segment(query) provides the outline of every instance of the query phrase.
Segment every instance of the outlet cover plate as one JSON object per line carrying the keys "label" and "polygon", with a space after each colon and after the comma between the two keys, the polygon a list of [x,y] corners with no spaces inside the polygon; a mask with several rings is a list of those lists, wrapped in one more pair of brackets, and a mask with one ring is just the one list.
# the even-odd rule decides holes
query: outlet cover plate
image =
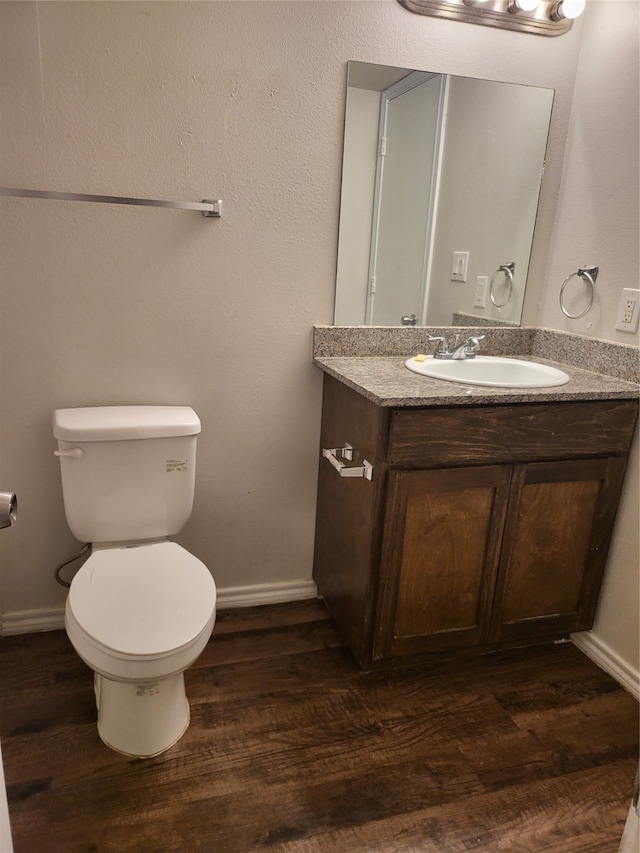
{"label": "outlet cover plate", "polygon": [[640,290],[628,288],[623,288],[617,314],[616,327],[617,330],[631,333],[635,333],[638,329],[640,313]]}
{"label": "outlet cover plate", "polygon": [[476,287],[474,297],[474,307],[482,308],[484,309],[486,305],[486,299],[489,280],[487,276],[477,276],[476,281]]}

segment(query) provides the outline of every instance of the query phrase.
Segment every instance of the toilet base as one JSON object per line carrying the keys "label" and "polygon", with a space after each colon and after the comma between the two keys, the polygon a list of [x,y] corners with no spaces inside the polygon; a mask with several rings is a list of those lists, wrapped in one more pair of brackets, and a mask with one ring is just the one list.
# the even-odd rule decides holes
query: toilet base
{"label": "toilet base", "polygon": [[102,741],[110,748],[129,756],[144,758],[156,756],[173,746],[187,730],[190,720],[190,711],[184,684],[183,672],[165,679],[146,682],[131,682],[113,681],[94,672],[94,685],[98,715],[98,733]]}

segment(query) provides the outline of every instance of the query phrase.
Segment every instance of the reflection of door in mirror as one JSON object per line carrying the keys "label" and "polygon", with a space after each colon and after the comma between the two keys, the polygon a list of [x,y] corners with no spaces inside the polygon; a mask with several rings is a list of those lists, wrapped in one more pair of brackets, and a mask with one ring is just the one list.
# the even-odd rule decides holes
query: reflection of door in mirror
{"label": "reflection of door in mirror", "polygon": [[421,323],[425,308],[430,256],[428,249],[432,241],[439,149],[438,141],[443,106],[444,76],[414,72],[382,93],[381,100],[379,143],[373,215],[366,322],[372,325],[399,325],[403,316],[416,315]]}
{"label": "reflection of door in mirror", "polygon": [[[553,100],[553,90],[350,61],[348,75],[334,323],[338,325],[399,325],[414,314],[419,324],[439,326],[468,321],[520,324]],[[455,261],[465,257],[466,274],[460,275]],[[499,271],[514,264],[512,278]]]}

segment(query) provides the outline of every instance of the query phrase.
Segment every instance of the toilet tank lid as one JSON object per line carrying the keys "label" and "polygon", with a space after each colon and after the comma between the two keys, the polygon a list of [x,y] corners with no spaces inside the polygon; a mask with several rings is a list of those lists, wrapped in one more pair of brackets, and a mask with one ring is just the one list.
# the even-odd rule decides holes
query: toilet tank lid
{"label": "toilet tank lid", "polygon": [[68,441],[84,442],[97,441],[110,441],[197,435],[202,430],[200,421],[193,408],[181,406],[147,405],[133,406],[116,406],[57,409],[53,415],[53,433],[55,438]]}

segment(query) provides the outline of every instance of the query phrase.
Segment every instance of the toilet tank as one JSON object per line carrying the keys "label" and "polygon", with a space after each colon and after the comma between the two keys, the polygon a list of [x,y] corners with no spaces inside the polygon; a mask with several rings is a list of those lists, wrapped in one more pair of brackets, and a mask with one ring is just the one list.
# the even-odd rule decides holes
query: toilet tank
{"label": "toilet tank", "polygon": [[111,406],[55,410],[53,418],[53,432],[58,444],[65,513],[71,532],[80,542],[103,543],[148,540],[171,536],[180,531],[190,516],[194,497],[197,436],[201,428],[199,418],[191,408],[179,406]]}

